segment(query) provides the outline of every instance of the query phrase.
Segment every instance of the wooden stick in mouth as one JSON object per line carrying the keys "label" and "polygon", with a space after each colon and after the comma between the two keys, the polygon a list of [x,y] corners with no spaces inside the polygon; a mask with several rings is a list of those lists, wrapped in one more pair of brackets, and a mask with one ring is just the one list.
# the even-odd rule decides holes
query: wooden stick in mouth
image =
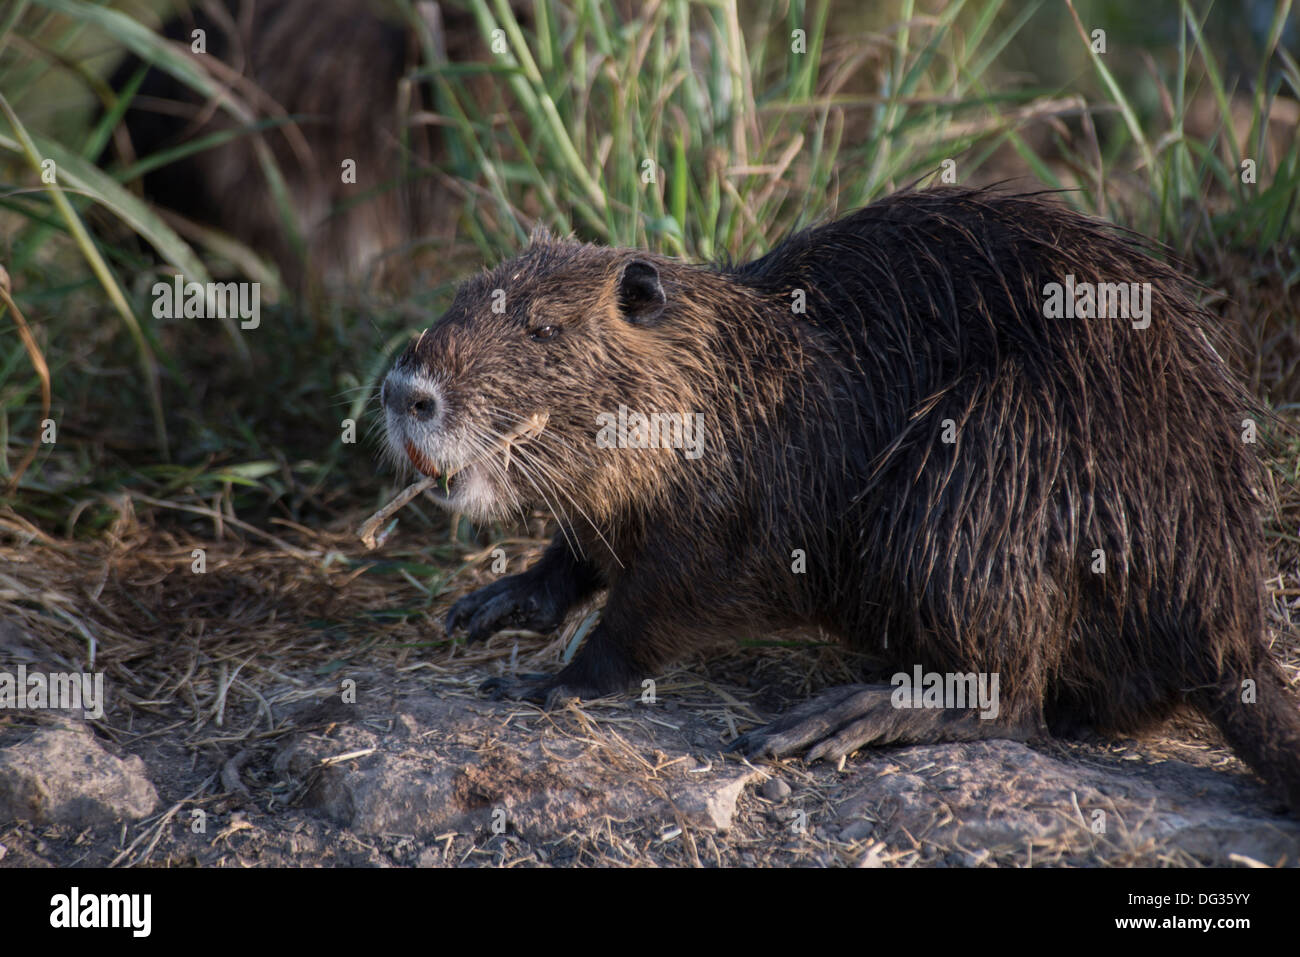
{"label": "wooden stick in mouth", "polygon": [[508,467],[511,446],[517,441],[535,437],[543,430],[549,417],[547,412],[533,414],[519,427],[499,440],[483,454],[460,468],[442,475],[426,476],[404,489],[363,523],[356,533],[367,549],[375,549],[388,535],[378,536],[379,528],[394,514],[419,495],[440,483],[447,483],[453,475],[477,461],[504,450]]}

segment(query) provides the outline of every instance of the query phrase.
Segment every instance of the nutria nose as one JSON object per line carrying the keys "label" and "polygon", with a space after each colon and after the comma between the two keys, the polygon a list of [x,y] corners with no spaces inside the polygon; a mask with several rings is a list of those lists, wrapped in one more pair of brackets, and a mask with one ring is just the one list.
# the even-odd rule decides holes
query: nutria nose
{"label": "nutria nose", "polygon": [[388,410],[400,415],[407,415],[418,421],[426,421],[434,417],[437,412],[438,404],[435,396],[402,378],[389,375],[381,387],[381,404]]}

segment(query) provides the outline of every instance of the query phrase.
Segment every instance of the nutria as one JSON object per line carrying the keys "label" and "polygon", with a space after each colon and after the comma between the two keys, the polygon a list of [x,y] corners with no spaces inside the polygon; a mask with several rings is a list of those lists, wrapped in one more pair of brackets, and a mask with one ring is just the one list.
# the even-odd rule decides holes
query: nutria
{"label": "nutria", "polygon": [[[523,255],[463,284],[444,318],[405,349],[381,391],[394,456],[441,480],[433,493],[447,509],[489,520],[541,503],[554,511],[560,531],[536,565],[459,599],[445,623],[478,641],[505,627],[552,630],[580,598],[607,586],[604,615],[571,662],[553,677],[489,681],[494,692],[541,701],[615,693],[707,640],[793,626],[817,626],[910,672],[1000,676],[996,718],[970,708],[898,709],[891,684],[830,690],[733,745],[749,754],[836,757],[869,744],[1025,737],[1078,724],[1131,732],[1188,703],[1210,718],[1235,750],[1294,808],[1300,809],[1300,716],[1265,645],[1260,478],[1252,423],[1267,416],[1227,368],[1208,336],[1216,321],[1196,304],[1193,285],[1138,237],[1070,211],[1047,195],[947,188],[904,192],[786,240],[746,265],[698,266],[646,253],[537,236]],[[619,448],[603,430],[634,413],[682,413],[698,424],[696,448]],[[524,441],[501,442],[531,416],[545,415],[545,429]]]}
{"label": "nutria", "polygon": [[[426,233],[451,204],[424,174],[437,155],[431,128],[411,120],[432,107],[432,89],[409,79],[421,63],[422,51],[417,32],[398,4],[381,0],[330,0],[321,4],[289,0],[203,0],[164,23],[161,35],[181,45],[190,60],[249,112],[240,120],[158,67],[146,70],[113,142],[99,162],[129,162],[248,127],[251,131],[152,168],[142,176],[144,194],[154,203],[189,220],[229,233],[274,262],[292,287],[317,278],[335,285],[357,280],[378,266],[383,254]],[[438,4],[423,2],[412,7],[434,45],[460,60],[476,41],[472,19],[457,10],[445,25]],[[260,138],[283,178],[290,218],[288,225],[256,145]],[[127,56],[108,80],[112,90],[124,91],[143,68],[137,56]],[[192,52],[195,30],[203,31],[204,53]],[[355,163],[345,180],[344,161]]]}

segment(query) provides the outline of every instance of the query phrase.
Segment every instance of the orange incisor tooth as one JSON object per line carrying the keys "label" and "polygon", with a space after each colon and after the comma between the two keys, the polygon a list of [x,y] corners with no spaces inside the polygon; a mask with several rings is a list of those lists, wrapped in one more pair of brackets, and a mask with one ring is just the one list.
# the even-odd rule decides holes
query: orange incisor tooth
{"label": "orange incisor tooth", "polygon": [[427,456],[422,452],[408,439],[405,443],[405,450],[412,463],[421,473],[436,478],[437,470]]}

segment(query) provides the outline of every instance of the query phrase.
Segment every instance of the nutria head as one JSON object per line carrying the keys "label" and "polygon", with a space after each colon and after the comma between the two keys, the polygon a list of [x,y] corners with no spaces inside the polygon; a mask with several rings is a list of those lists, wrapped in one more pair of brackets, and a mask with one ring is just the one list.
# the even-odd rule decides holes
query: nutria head
{"label": "nutria head", "polygon": [[[389,373],[381,391],[390,451],[398,463],[443,480],[433,494],[447,508],[483,521],[545,504],[566,524],[596,522],[661,489],[677,463],[701,459],[701,437],[691,431],[684,448],[612,448],[600,440],[601,427],[624,408],[632,412],[694,415],[687,428],[702,423],[701,407],[720,382],[719,355],[712,345],[719,322],[717,311],[704,306],[728,280],[720,274],[634,250],[598,247],[541,236],[522,255],[464,283],[442,319],[412,342]],[[519,432],[545,422],[539,434],[519,437]]]}

